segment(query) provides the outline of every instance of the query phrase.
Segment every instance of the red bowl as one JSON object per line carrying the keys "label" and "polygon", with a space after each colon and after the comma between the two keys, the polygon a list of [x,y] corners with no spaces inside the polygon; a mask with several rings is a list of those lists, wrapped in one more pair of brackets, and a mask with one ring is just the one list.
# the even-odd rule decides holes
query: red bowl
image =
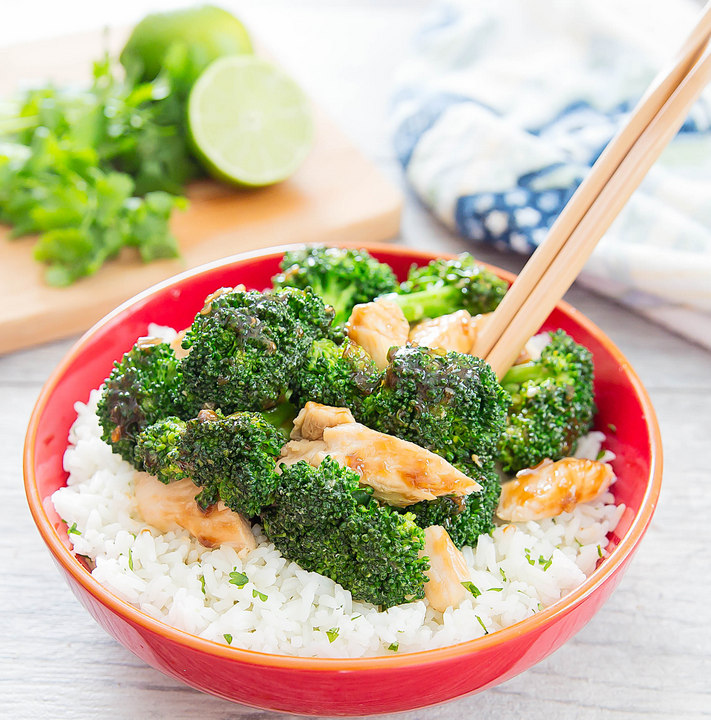
{"label": "red bowl", "polygon": [[[269,710],[316,715],[360,715],[403,711],[433,705],[489,688],[529,668],[562,645],[592,617],[615,588],[649,524],[657,502],[661,481],[661,445],[658,424],[645,389],[625,358],[603,332],[567,303],[560,303],[547,320],[543,329],[562,328],[593,352],[596,371],[597,426],[609,433],[608,447],[617,455],[613,464],[619,480],[614,484],[615,499],[628,507],[617,529],[609,538],[609,555],[582,585],[540,613],[496,633],[453,646],[409,654],[361,659],[302,658],[267,654],[225,646],[170,627],[116,597],[93,578],[84,564],[72,554],[65,526],[52,506],[51,494],[67,482],[62,460],[70,427],[75,418],[74,402],[87,400],[91,389],[99,386],[117,360],[153,322],[181,328],[189,324],[206,296],[216,288],[241,283],[260,290],[269,285],[283,253],[283,248],[272,249],[240,255],[189,271],[143,292],[101,320],[78,341],[46,383],[35,406],[28,429],[24,455],[25,488],[32,516],[58,567],[78,599],[106,631],[148,664],[198,689],[226,699]],[[434,256],[423,252],[380,245],[369,248],[375,257],[390,264],[401,278],[412,263],[423,264]],[[492,268],[509,282],[511,274]]]}

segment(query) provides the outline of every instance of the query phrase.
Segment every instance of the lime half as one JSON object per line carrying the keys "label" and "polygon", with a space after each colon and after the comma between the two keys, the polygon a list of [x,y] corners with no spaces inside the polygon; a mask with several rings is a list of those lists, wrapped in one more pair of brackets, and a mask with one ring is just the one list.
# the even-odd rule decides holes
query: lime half
{"label": "lime half", "polygon": [[295,82],[282,71],[267,61],[253,56],[228,56],[217,60],[208,66],[194,84],[188,100],[188,124],[191,140],[198,156],[213,175],[229,182],[245,186],[258,187],[280,182],[291,176],[305,158],[312,144],[313,124],[309,100]]}

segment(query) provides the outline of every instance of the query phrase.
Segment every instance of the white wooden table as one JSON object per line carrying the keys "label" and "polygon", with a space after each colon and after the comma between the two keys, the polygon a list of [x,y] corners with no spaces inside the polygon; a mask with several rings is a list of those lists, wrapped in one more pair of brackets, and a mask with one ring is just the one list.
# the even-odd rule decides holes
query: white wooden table
{"label": "white wooden table", "polygon": [[[663,490],[655,518],[621,585],[597,616],[570,642],[538,666],[492,690],[444,706],[402,715],[408,719],[471,718],[526,718],[548,720],[563,718],[711,718],[711,559],[711,354],[578,287],[567,298],[610,335],[636,368],[651,395],[660,420],[666,457]],[[2,494],[0,505],[0,717],[17,719],[150,718],[188,719],[273,718],[278,716],[235,705],[194,691],[148,667],[108,637],[91,619],[62,582],[31,520],[22,491],[21,455],[25,428],[33,403],[46,377],[71,345],[70,339],[0,358],[0,471]],[[357,143],[397,184],[402,182],[390,148],[387,127],[387,99],[393,72],[426,3],[413,0],[263,0],[232,4],[306,88],[329,110]],[[79,0],[53,4],[29,0],[4,6],[0,43],[95,27],[109,21],[118,25],[138,19],[147,7],[166,7],[179,2],[127,0],[109,11],[104,4]],[[452,252],[466,246],[435,222],[408,195],[399,243]],[[523,265],[519,258],[479,250],[480,258],[516,271]]]}

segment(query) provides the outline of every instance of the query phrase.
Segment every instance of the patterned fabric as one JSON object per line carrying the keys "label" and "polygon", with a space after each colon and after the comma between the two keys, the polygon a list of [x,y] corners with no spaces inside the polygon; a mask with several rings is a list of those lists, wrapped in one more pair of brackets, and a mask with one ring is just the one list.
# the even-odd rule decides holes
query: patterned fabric
{"label": "patterned fabric", "polygon": [[[622,125],[657,71],[666,66],[694,22],[700,5],[687,0],[450,0],[436,4],[415,40],[413,51],[398,73],[393,101],[394,149],[417,195],[444,223],[472,241],[528,254],[538,245],[614,133]],[[707,91],[596,249],[579,280],[583,283],[616,299],[711,348],[711,92]]]}

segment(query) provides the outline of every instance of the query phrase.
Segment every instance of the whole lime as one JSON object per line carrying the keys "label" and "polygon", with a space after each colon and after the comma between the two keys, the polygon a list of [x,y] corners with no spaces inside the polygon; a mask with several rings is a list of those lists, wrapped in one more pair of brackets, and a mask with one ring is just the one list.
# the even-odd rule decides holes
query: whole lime
{"label": "whole lime", "polygon": [[120,61],[133,81],[149,81],[156,77],[163,67],[167,57],[177,51],[183,55],[183,81],[191,85],[209,63],[218,58],[229,55],[252,54],[253,48],[248,31],[237,18],[222,8],[211,5],[202,5],[184,9],[148,14],[135,26],[120,55]]}

